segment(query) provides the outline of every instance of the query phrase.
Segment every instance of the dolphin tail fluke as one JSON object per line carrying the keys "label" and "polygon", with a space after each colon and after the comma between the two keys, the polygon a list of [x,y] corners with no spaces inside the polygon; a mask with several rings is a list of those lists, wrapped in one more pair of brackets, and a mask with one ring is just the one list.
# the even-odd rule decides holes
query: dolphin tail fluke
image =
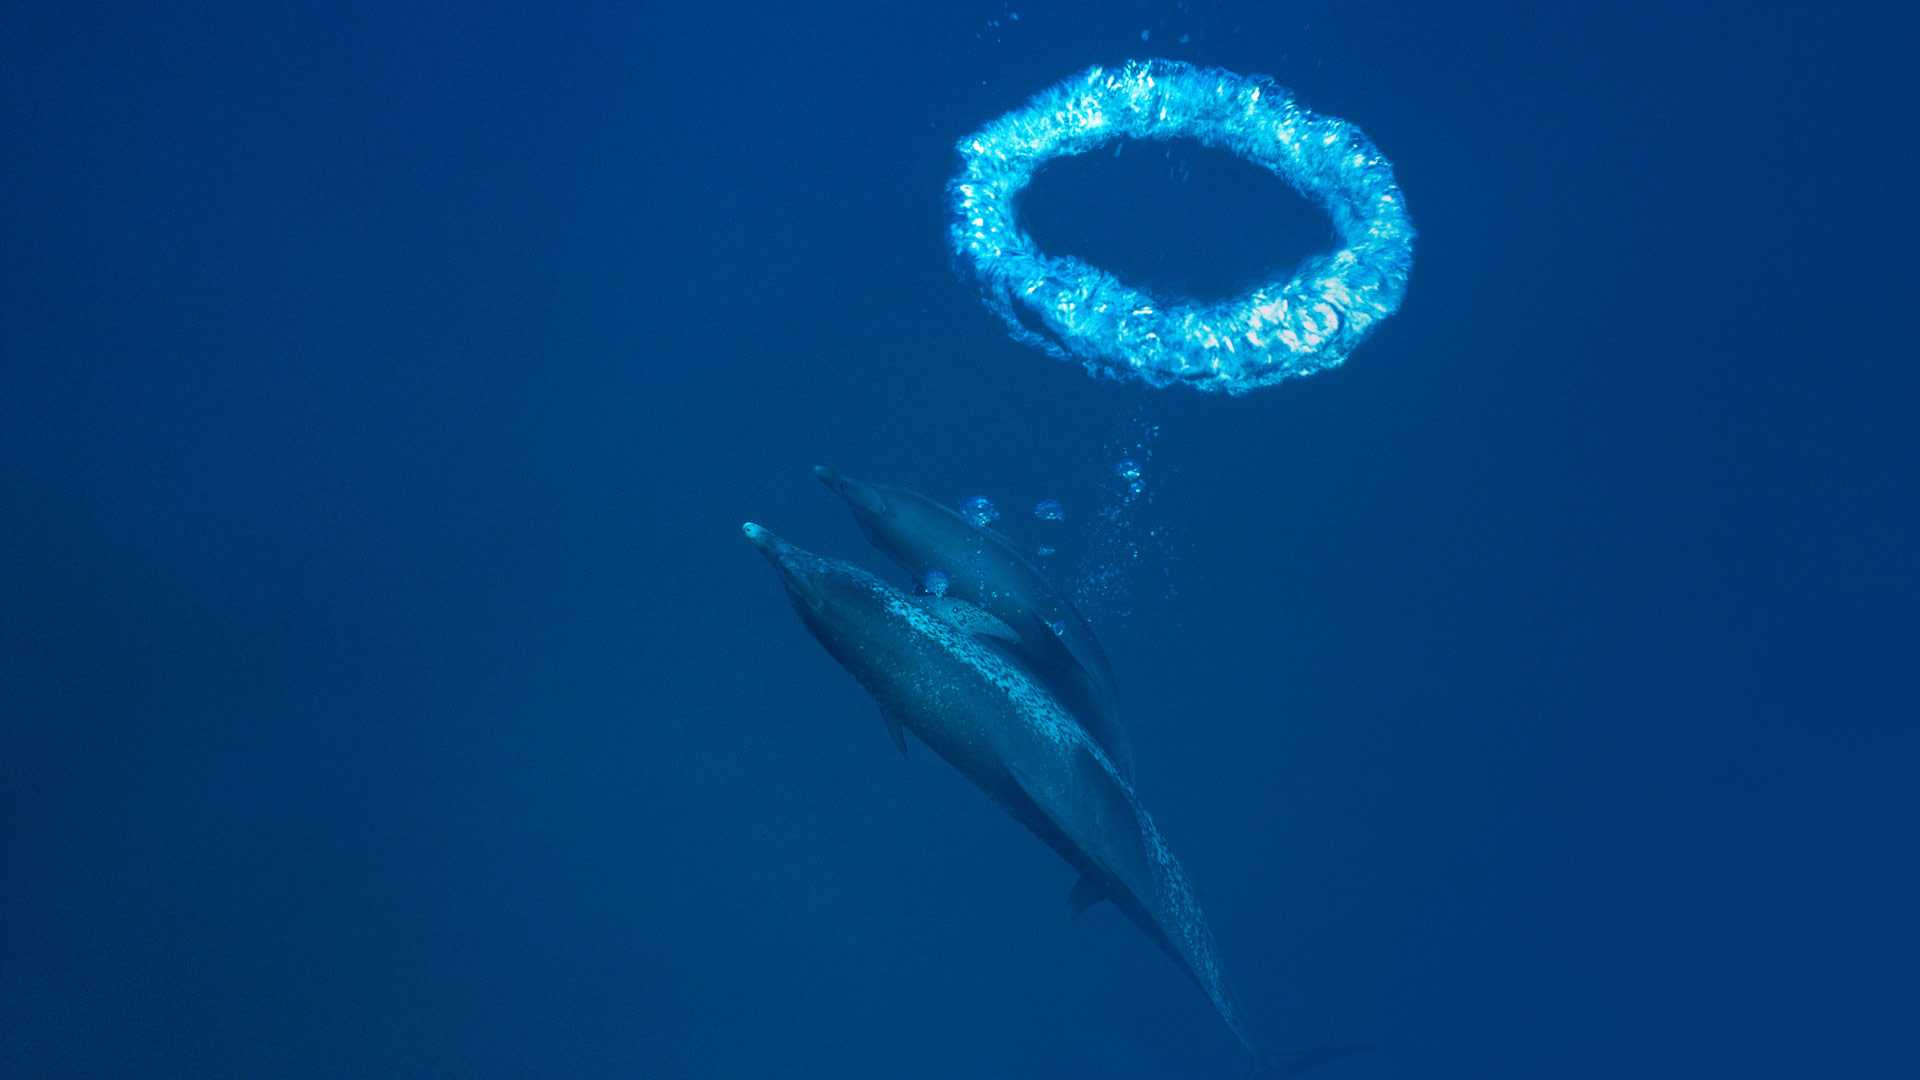
{"label": "dolphin tail fluke", "polygon": [[1376,1044],[1327,1042],[1313,1048],[1290,1055],[1262,1059],[1256,1062],[1255,1075],[1280,1078],[1293,1078],[1338,1060],[1373,1052],[1377,1049]]}

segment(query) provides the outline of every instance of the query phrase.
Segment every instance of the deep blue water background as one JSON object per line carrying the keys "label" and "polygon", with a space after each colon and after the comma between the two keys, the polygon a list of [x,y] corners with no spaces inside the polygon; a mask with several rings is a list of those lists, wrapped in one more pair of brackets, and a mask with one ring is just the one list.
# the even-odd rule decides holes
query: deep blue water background
{"label": "deep blue water background", "polygon": [[[1189,866],[1247,1008],[1276,1045],[1372,1037],[1383,1049],[1324,1076],[1912,1075],[1916,949],[1912,347],[1896,27],[1830,6],[1310,4],[787,8],[362,4],[6,7],[0,24],[0,1073],[10,1076],[1232,1076],[1237,1051],[1198,993],[1111,910],[1068,919],[1068,871],[923,748],[899,761],[866,697],[806,635],[737,527],[749,516],[816,550],[881,565],[807,468],[818,461],[940,494],[1065,501],[1063,569],[1098,565],[1093,523],[1117,451],[1158,425],[1120,589],[1092,607],[1121,677],[1146,800]],[[1098,382],[1011,343],[948,265],[941,194],[955,139],[1066,72],[1143,54],[1274,74],[1313,107],[1360,123],[1394,162],[1423,235],[1405,309],[1334,375],[1233,401]],[[1164,287],[1225,291],[1324,244],[1324,225],[1286,189],[1177,146],[1071,164],[1040,180],[1029,206],[1038,235]]]}

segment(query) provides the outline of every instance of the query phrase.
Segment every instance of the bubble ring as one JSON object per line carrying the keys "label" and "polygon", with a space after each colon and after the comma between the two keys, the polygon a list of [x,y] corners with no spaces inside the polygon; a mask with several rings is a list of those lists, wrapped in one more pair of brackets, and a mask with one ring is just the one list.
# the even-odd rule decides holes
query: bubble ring
{"label": "bubble ring", "polygon": [[[1037,94],[1026,106],[999,118],[958,144],[963,168],[949,185],[954,250],[1015,338],[1062,359],[1077,359],[1093,374],[1237,394],[1335,367],[1401,302],[1410,269],[1415,233],[1388,161],[1359,129],[1346,121],[1310,112],[1270,79],[1158,59],[1130,62],[1115,70],[1094,67]],[[1330,214],[1342,246],[1333,253],[1311,256],[1288,277],[1219,303],[1165,302],[1080,259],[1043,253],[1015,220],[1014,200],[1046,161],[1088,152],[1122,137],[1140,139],[1188,138],[1234,154],[1275,174]]]}

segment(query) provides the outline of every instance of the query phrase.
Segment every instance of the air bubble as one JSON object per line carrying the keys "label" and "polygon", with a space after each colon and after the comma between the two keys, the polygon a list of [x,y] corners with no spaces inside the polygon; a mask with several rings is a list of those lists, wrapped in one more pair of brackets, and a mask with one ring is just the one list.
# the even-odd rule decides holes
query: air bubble
{"label": "air bubble", "polygon": [[992,501],[985,496],[977,495],[961,500],[960,507],[961,515],[975,525],[984,527],[999,519],[1000,513]]}

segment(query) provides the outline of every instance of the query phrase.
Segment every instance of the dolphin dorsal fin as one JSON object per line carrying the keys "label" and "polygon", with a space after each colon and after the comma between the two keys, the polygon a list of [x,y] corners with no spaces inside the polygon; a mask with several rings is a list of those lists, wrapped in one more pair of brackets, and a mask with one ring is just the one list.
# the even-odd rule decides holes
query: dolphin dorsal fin
{"label": "dolphin dorsal fin", "polygon": [[996,639],[1011,643],[1019,643],[1020,637],[1007,623],[980,608],[952,596],[922,596],[915,598],[916,602],[948,623],[972,635]]}

